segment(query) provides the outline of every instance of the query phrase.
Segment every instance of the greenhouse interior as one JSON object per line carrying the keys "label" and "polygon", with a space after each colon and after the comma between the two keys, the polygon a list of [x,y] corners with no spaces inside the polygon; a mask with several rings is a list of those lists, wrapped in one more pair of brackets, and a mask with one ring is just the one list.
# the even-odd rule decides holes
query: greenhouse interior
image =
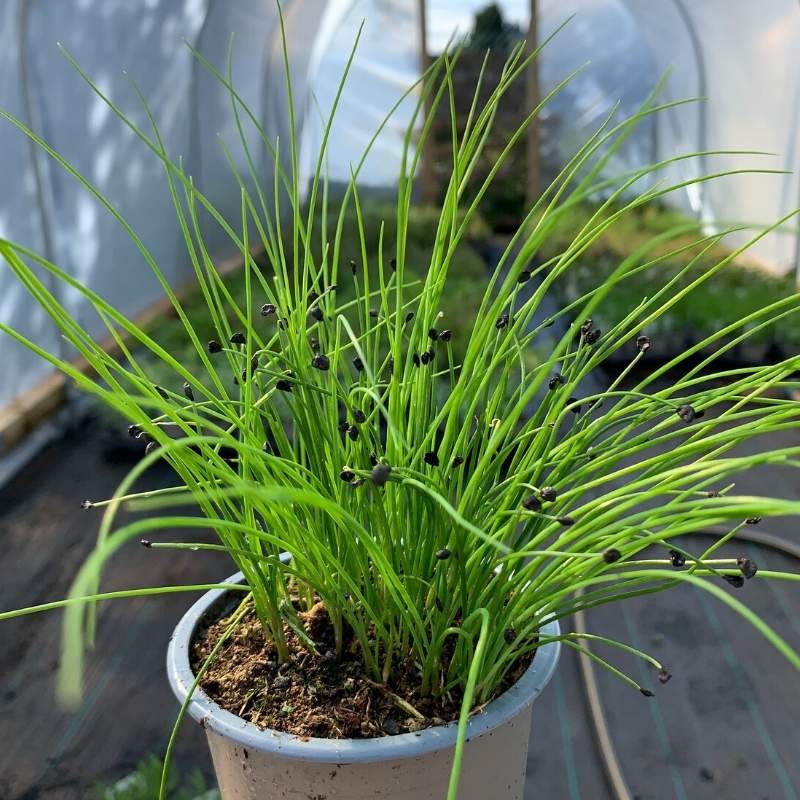
{"label": "greenhouse interior", "polygon": [[0,585],[0,800],[539,800],[797,800],[800,789],[800,247],[800,5],[790,0],[279,0],[6,0],[0,6],[0,364],[0,532],[4,578]]}

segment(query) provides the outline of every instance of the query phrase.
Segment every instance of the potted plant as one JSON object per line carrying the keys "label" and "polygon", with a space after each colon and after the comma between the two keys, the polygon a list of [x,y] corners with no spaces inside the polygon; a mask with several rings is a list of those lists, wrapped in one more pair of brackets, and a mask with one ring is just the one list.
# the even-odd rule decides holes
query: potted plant
{"label": "potted plant", "polygon": [[[126,227],[168,294],[204,369],[197,375],[90,289],[26,247],[0,240],[0,255],[93,370],[91,376],[5,326],[1,327],[126,418],[145,453],[110,500],[85,502],[103,513],[98,541],[64,600],[0,614],[3,618],[55,608],[67,609],[59,693],[67,702],[78,697],[84,646],[91,640],[98,600],[210,588],[181,621],[168,650],[169,677],[183,708],[206,728],[223,798],[285,795],[322,798],[521,798],[531,704],[554,670],[561,644],[585,653],[586,639],[640,656],[654,667],[654,684],[671,676],[664,664],[624,643],[558,627],[575,611],[685,584],[700,586],[742,614],[797,667],[799,656],[733,594],[758,572],[752,559],[713,559],[716,549],[763,516],[798,513],[800,502],[735,495],[728,484],[732,476],[764,463],[797,467],[799,447],[736,456],[729,451],[758,434],[800,427],[800,405],[782,396],[800,365],[798,355],[759,368],[718,371],[714,362],[725,350],[800,308],[795,294],[725,327],[649,374],[642,369],[652,346],[646,330],[691,288],[711,278],[743,249],[732,252],[680,290],[674,275],[602,332],[590,318],[614,289],[644,269],[688,253],[687,266],[726,233],[704,234],[697,225],[689,246],[684,222],[623,261],[607,280],[564,308],[547,309],[548,291],[617,219],[686,185],[635,189],[672,162],[654,164],[614,180],[602,168],[640,119],[663,109],[651,98],[632,119],[607,119],[528,212],[493,270],[457,360],[452,330],[465,322],[440,312],[457,277],[455,253],[497,169],[542,107],[532,109],[478,187],[471,183],[498,105],[531,58],[517,47],[485,105],[471,104],[464,126],[453,126],[453,162],[430,261],[416,278],[406,251],[413,182],[429,123],[410,147],[423,107],[447,103],[458,52],[438,58],[418,85],[416,114],[407,134],[395,214],[377,232],[364,230],[358,164],[341,198],[335,229],[324,224],[333,201],[323,173],[330,121],[304,201],[293,124],[287,169],[281,156],[287,144],[269,141],[227,77],[196,56],[229,90],[250,174],[233,173],[241,188],[241,218],[225,220],[153,133],[143,132],[94,87],[162,163],[185,244],[217,333],[203,341],[143,243]],[[137,537],[150,549],[186,548],[224,550],[240,571],[221,584],[101,592],[101,567],[124,543]],[[44,285],[42,271],[81,293],[114,335],[124,356],[117,361],[98,347]],[[213,266],[198,222],[208,214],[242,254],[247,296],[239,304]],[[607,199],[561,253],[539,264],[535,254],[566,210],[600,194]],[[252,124],[274,159],[274,183],[264,186],[243,133]],[[175,471],[176,485],[141,494],[135,480],[159,458]],[[729,530],[702,553],[689,553],[679,544],[681,534],[721,523]],[[164,527],[214,531],[216,542],[163,542],[157,534]],[[627,352],[628,364],[601,389],[587,388],[607,358]],[[360,252],[341,252],[342,224],[350,208],[359,222]],[[173,371],[170,383],[155,386],[139,362],[144,350]],[[4,113],[109,207],[102,194],[21,122]],[[161,512],[114,529],[115,514],[122,505]],[[594,650],[590,656],[647,698],[653,694]],[[250,252],[255,238],[263,247],[268,267],[258,267]],[[367,259],[366,237],[378,236],[378,259]],[[699,360],[692,356],[724,338],[725,344]]]}

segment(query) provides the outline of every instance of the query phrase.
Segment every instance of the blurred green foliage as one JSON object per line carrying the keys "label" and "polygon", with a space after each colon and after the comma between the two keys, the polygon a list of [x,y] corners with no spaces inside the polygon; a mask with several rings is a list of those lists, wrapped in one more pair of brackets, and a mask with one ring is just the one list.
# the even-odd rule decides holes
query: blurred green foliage
{"label": "blurred green foliage", "polygon": [[[162,768],[162,762],[156,756],[152,755],[139,763],[135,771],[110,785],[99,787],[96,794],[97,800],[153,800],[159,796]],[[178,775],[176,770],[172,770],[168,783],[167,800],[220,800],[219,791],[215,788],[208,788],[205,780],[198,770],[183,778]]]}
{"label": "blurred green foliage", "polygon": [[[791,276],[779,277],[734,261],[700,286],[649,327],[648,334],[666,339],[671,347],[688,345],[768,304],[796,291]],[[566,304],[602,283],[624,259],[657,235],[689,221],[681,212],[655,205],[647,205],[622,216],[600,235],[553,287],[557,304]],[[492,232],[482,217],[473,224],[458,254],[442,304],[441,328],[452,329],[454,357],[459,360],[486,287],[488,267],[478,248],[492,239]],[[608,330],[664,280],[664,274],[675,274],[693,257],[692,251],[666,260],[618,284],[594,313],[595,324]],[[436,206],[415,206],[411,209],[406,257],[407,280],[424,277],[435,241],[439,212]],[[382,248],[384,269],[395,252],[394,205],[384,200],[362,201],[367,260],[371,275],[377,276],[381,224],[384,228]],[[558,219],[536,257],[541,263],[563,252],[595,214],[595,224],[618,210],[612,206],[600,212],[596,206],[584,204],[568,208]],[[196,375],[203,375],[202,365],[179,319],[171,315],[153,324],[149,333]],[[349,260],[361,261],[361,246],[354,212],[346,215],[342,236],[337,296],[340,305],[355,297]],[[186,297],[183,304],[202,341],[218,337],[201,293],[197,290]],[[800,329],[791,318],[753,337],[762,346],[777,342],[787,351],[800,349]],[[678,288],[686,285],[731,252],[722,245],[715,246],[678,282]],[[142,362],[155,382],[173,387],[175,377],[165,373],[163,362],[143,355]],[[698,240],[700,234],[692,231],[651,249],[647,260]],[[242,307],[245,295],[244,273],[240,270],[225,278],[229,291]],[[333,239],[337,217],[333,208],[327,218],[327,238]],[[322,251],[319,214],[313,251],[318,259]],[[265,334],[275,325],[275,316],[262,320]],[[268,278],[271,270],[262,261],[261,266]],[[290,245],[287,241],[287,259],[291,259]],[[233,375],[228,388],[233,391]]]}
{"label": "blurred green foliage", "polygon": [[[648,329],[649,334],[667,338],[674,343],[696,342],[759,309],[797,291],[791,275],[777,276],[757,267],[734,260],[679,301]],[[652,204],[625,214],[597,238],[554,286],[558,302],[564,304],[599,286],[627,257],[658,235],[691,221],[679,211]],[[624,317],[644,298],[652,295],[654,286],[660,286],[684,267],[701,248],[695,247],[624,280],[611,291],[593,314],[596,324],[607,329]],[[594,225],[619,210],[612,206],[599,213],[597,207],[585,204],[572,207],[558,220],[538,255],[542,261],[558,255],[571,244],[576,234],[597,214]],[[800,349],[800,329],[795,318],[790,317],[754,335],[753,343],[762,345],[776,343],[789,352]],[[675,293],[702,275],[732,252],[723,242],[709,249],[680,279],[671,293]],[[702,235],[693,230],[654,247],[641,259],[644,263],[697,240]]]}

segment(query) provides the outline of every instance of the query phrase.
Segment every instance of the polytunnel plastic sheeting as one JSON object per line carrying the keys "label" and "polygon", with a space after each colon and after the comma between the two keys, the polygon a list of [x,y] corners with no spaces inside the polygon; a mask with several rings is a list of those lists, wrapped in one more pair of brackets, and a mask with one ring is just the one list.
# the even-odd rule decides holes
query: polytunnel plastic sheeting
{"label": "polytunnel plastic sheeting", "polygon": [[[6,130],[0,136],[0,184],[3,188],[0,204],[0,238],[10,238],[39,251],[43,249],[40,221],[37,215],[35,180],[28,144],[22,136],[9,136]],[[58,338],[42,312],[32,305],[27,294],[8,269],[0,268],[0,319],[26,336],[35,338],[41,346],[54,353],[58,351]],[[19,17],[14,3],[0,4],[0,107],[18,116],[25,115],[24,101],[19,72]],[[0,341],[0,356],[3,366],[3,377],[0,381],[0,407],[9,402],[20,392],[27,390],[51,371],[45,361],[33,358],[27,349],[5,336]]]}
{"label": "polytunnel plastic sheeting", "polygon": [[[626,5],[635,17],[660,69],[673,68],[667,88],[671,98],[705,96],[698,113],[689,108],[676,109],[659,120],[659,140],[664,156],[673,148],[676,127],[691,141],[694,149],[762,150],[776,154],[771,157],[713,156],[698,166],[698,171],[715,172],[746,167],[788,170],[788,175],[739,175],[709,183],[699,191],[705,220],[771,223],[798,206],[800,95],[800,60],[797,56],[797,44],[800,39],[800,4],[795,0],[760,0],[756,3],[707,0],[700,2],[669,0],[658,4],[658,14],[647,0],[625,0]],[[754,246],[751,253],[776,271],[785,271],[793,264],[797,237],[788,233],[769,235]],[[730,241],[744,243],[748,234],[736,234]]]}
{"label": "polytunnel plastic sheeting", "polygon": [[367,155],[359,176],[359,185],[374,187],[394,187],[399,174],[404,135],[411,121],[417,99],[416,93],[408,95],[385,121],[386,116],[419,78],[421,61],[416,2],[404,0],[336,0],[329,5],[315,44],[309,69],[312,93],[303,145],[303,161],[309,173],[314,167],[314,160],[322,144],[326,120],[331,110],[359,29],[363,27],[331,129],[326,164],[329,179],[339,183],[348,182],[376,131],[383,125],[381,132]]}
{"label": "polytunnel plastic sheeting", "polygon": [[[193,59],[181,39],[187,38],[223,73],[230,34],[235,34],[232,62],[233,82],[272,141],[280,139],[281,166],[289,173],[287,99],[277,12],[273,0],[8,0],[0,5],[0,105],[27,120],[93,180],[130,222],[172,284],[179,285],[192,275],[158,160],[93,94],[58,53],[55,42],[61,40],[88,72],[136,122],[146,127],[146,117],[123,69],[128,69],[152,106],[171,157],[182,157],[188,172],[227,220],[239,219],[241,197],[220,143],[225,142],[248,187],[252,187],[225,88]],[[666,101],[705,95],[706,101],[673,109],[644,122],[613,158],[608,169],[623,171],[680,153],[708,148],[763,149],[780,154],[771,158],[716,156],[681,162],[662,176],[672,182],[731,168],[762,165],[794,172],[787,176],[739,176],[672,195],[672,200],[708,223],[738,221],[769,222],[798,204],[800,63],[792,49],[800,34],[800,4],[790,0],[749,3],[625,0],[538,0],[541,36],[574,14],[574,18],[540,56],[543,91],[586,61],[588,66],[549,107],[542,126],[545,161],[560,166],[620,99],[619,117],[633,113],[663,72],[671,70],[661,97]],[[341,74],[360,23],[367,20],[328,144],[326,167],[332,181],[347,181],[373,131],[419,72],[417,0],[284,0],[303,177],[310,174]],[[39,154],[9,124],[0,123],[0,168],[6,191],[0,199],[0,234],[53,257],[58,264],[132,316],[162,294],[140,253],[110,215],[66,174]],[[5,269],[0,269],[0,318],[53,353],[68,353],[52,326]],[[402,138],[417,97],[411,96],[388,123],[359,177],[363,184],[392,186],[397,178]],[[0,383],[0,409],[50,371],[47,365],[3,336],[0,353],[8,378]],[[795,236],[771,235],[756,245],[754,254],[777,271],[792,266]],[[245,119],[245,134],[262,186],[272,186],[272,159],[254,127]],[[218,257],[234,254],[234,246],[216,223],[201,212],[202,233],[211,252]],[[57,289],[65,304],[99,337],[104,328],[75,293]],[[429,18],[440,10],[464,18],[463,0],[428,0]],[[42,193],[36,191],[35,164],[40,166]],[[517,13],[527,0],[513,0]]]}
{"label": "polytunnel plastic sheeting", "polygon": [[[615,124],[636,114],[651,93],[659,78],[659,69],[635,19],[621,1],[613,0],[539,0],[538,8],[540,40],[554,36],[543,48],[539,61],[541,95],[546,96],[569,76],[574,75],[548,102],[541,114],[541,136],[542,158],[546,173],[553,178],[587,140],[612,118]],[[605,174],[618,175],[653,162],[658,156],[658,137],[655,117],[642,118],[619,148],[609,158],[605,168]],[[653,179],[645,179],[637,184],[637,192],[652,186]]]}
{"label": "polytunnel plastic sheeting", "polygon": [[[104,93],[108,94],[148,135],[152,135],[134,87],[122,69],[128,69],[153,109],[167,151],[174,155],[190,156],[190,94],[192,55],[181,39],[195,40],[206,14],[203,3],[181,4],[130,3],[125,0],[94,2],[39,0],[28,5],[28,36],[24,44],[30,65],[35,128],[74,168],[87,177],[136,232],[168,280],[179,285],[187,276],[188,259],[181,255],[172,206],[159,161],[68,63],[54,43],[58,40]],[[50,160],[43,159],[47,177],[44,201],[49,205],[54,258],[61,268],[126,313],[137,313],[161,295],[159,283],[126,231],[77,180]],[[75,291],[61,286],[57,294],[94,337],[108,333],[100,320]]]}
{"label": "polytunnel plastic sheeting", "polygon": [[[290,176],[290,129],[281,35],[276,3],[271,0],[20,0],[0,4],[0,106],[26,121],[94,185],[131,226],[172,286],[180,286],[193,276],[160,161],[73,70],[55,44],[60,41],[92,80],[148,135],[152,133],[132,80],[149,103],[170,158],[181,158],[188,174],[235,230],[240,228],[240,187],[230,169],[225,147],[250,191],[254,188],[235,122],[229,91],[192,54],[183,39],[194,45],[213,66],[227,76],[230,36],[233,85],[272,144],[279,140],[282,168]],[[366,23],[328,147],[326,166],[330,179],[346,182],[373,130],[417,75],[418,53],[413,5],[405,0],[286,0],[282,3],[292,78],[302,182],[314,167],[313,157],[322,140],[322,119],[331,109],[342,70],[363,19]],[[0,234],[46,255],[130,317],[162,296],[162,288],[135,244],[102,203],[9,124],[0,124],[0,166],[7,190],[0,200]],[[6,267],[0,270],[0,319],[54,354],[73,355],[52,325]],[[51,367],[4,335],[0,340],[0,356],[11,378],[0,381],[0,409],[49,374]],[[367,183],[382,185],[396,182],[403,134],[410,115],[407,103],[386,127],[361,175]],[[270,206],[274,159],[253,122],[241,111],[245,140]],[[108,331],[78,292],[53,283],[55,293],[73,315],[98,338]],[[227,234],[201,207],[198,213],[205,244],[216,259],[232,255],[237,251]],[[36,191],[34,164],[41,170],[41,193]]]}
{"label": "polytunnel plastic sheeting", "polygon": [[[684,154],[708,150],[755,150],[771,152],[772,156],[720,154],[682,160],[654,175],[663,187],[730,170],[757,169],[786,170],[788,175],[742,174],[691,186],[669,195],[666,200],[704,221],[710,231],[738,223],[770,224],[800,204],[798,135],[800,131],[800,61],[795,53],[800,36],[800,4],[795,0],[762,0],[758,2],[664,0],[656,4],[647,0],[539,0],[539,33],[544,37],[571,16],[575,15],[542,54],[540,66],[543,92],[551,89],[574,68],[587,64],[581,74],[555,99],[544,116],[543,156],[560,166],[601,122],[616,101],[622,103],[616,119],[631,115],[663,76],[667,76],[658,101],[698,100],[660,112],[642,123],[609,165],[609,171],[625,171]],[[783,233],[772,233],[755,243],[749,254],[774,272],[787,272],[794,264],[797,244],[795,223]],[[744,244],[754,232],[740,232],[726,238],[730,245]],[[653,184],[651,180],[637,185],[638,190]]]}

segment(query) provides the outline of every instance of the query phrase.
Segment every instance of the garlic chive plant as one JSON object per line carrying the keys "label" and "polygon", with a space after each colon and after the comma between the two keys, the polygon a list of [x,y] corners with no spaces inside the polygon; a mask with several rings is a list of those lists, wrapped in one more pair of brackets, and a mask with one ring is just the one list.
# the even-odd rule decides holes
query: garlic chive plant
{"label": "garlic chive plant", "polygon": [[[92,638],[96,600],[204,588],[180,586],[101,592],[101,568],[125,542],[138,537],[155,548],[211,548],[227,552],[245,577],[245,585],[221,585],[247,595],[280,660],[290,657],[286,631],[293,630],[313,649],[292,601],[325,603],[340,653],[351,639],[371,680],[390,682],[397,664],[414,660],[421,694],[464,696],[451,797],[455,797],[467,713],[492,698],[512,671],[545,640],[538,633],[545,620],[568,622],[574,611],[687,584],[699,586],[739,612],[798,668],[799,655],[731,592],[753,578],[798,578],[760,569],[751,561],[711,558],[716,549],[757,518],[800,513],[799,501],[735,495],[734,476],[765,464],[800,466],[800,446],[742,455],[734,448],[761,434],[800,428],[800,405],[783,391],[797,386],[798,355],[759,367],[718,370],[715,362],[739,342],[800,310],[800,297],[789,296],[710,336],[656,369],[644,369],[659,343],[648,338],[648,328],[688,292],[727,266],[744,248],[732,252],[688,286],[676,288],[682,273],[659,285],[606,331],[592,324],[592,313],[628,278],[682,256],[688,269],[729,232],[706,233],[689,223],[667,231],[618,265],[611,278],[566,307],[542,317],[550,293],[603,232],[623,215],[723,172],[665,186],[660,174],[689,153],[610,179],[603,168],[641,119],[675,105],[650,99],[637,114],[619,121],[613,112],[570,160],[526,215],[490,276],[461,359],[454,358],[453,323],[439,313],[459,266],[453,255],[504,159],[568,77],[526,116],[480,185],[472,181],[500,103],[531,57],[516,49],[484,105],[473,101],[464,126],[457,126],[452,77],[460,53],[443,54],[404,99],[416,98],[416,111],[405,137],[395,216],[383,222],[378,258],[368,261],[358,181],[365,158],[352,167],[352,179],[341,196],[333,199],[324,174],[332,111],[310,183],[301,186],[291,81],[286,80],[291,141],[271,141],[235,90],[231,77],[194,54],[228,91],[246,163],[244,173],[229,163],[241,190],[241,214],[226,220],[165,147],[151,115],[151,130],[141,130],[84,74],[91,87],[162,163],[185,248],[217,333],[202,341],[144,243],[97,188],[18,119],[2,114],[48,153],[118,220],[160,282],[204,368],[196,375],[96,293],[33,251],[9,241],[0,242],[3,260],[94,371],[90,376],[6,326],[1,328],[128,419],[145,453],[111,499],[86,504],[103,512],[98,541],[64,600],[4,613],[2,618],[66,606],[61,695],[70,700],[78,696],[84,647]],[[449,106],[452,123],[452,173],[444,195],[433,254],[421,280],[413,277],[405,253],[415,174],[438,105]],[[211,217],[242,255],[247,301],[238,305],[208,254],[199,219]],[[123,355],[118,361],[102,350],[48,289],[45,274],[80,292],[106,325]],[[540,264],[535,255],[555,224],[575,203],[605,197],[598,211],[560,254]],[[587,638],[609,646],[607,654],[591,656],[644,696],[653,692],[613,666],[613,647],[638,654],[663,682],[670,674],[657,660],[621,642],[567,630],[558,638],[580,652]],[[162,458],[178,476],[175,486],[142,494],[134,492],[138,477]],[[630,360],[603,391],[586,393],[587,380],[618,350]],[[722,524],[729,530],[702,553],[686,553],[679,536]],[[215,531],[218,544],[159,542],[161,528]],[[245,134],[254,127],[274,165],[274,180],[265,185]],[[346,213],[358,220],[361,250],[342,253],[341,234]],[[156,386],[139,362],[146,351],[171,371],[172,381]],[[160,511],[115,529],[115,514],[124,504]],[[339,207],[338,225],[327,229],[328,210]],[[265,267],[251,257],[253,245],[263,247]]]}

